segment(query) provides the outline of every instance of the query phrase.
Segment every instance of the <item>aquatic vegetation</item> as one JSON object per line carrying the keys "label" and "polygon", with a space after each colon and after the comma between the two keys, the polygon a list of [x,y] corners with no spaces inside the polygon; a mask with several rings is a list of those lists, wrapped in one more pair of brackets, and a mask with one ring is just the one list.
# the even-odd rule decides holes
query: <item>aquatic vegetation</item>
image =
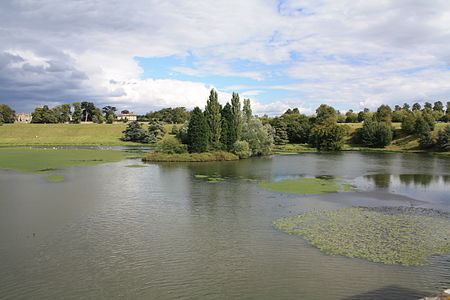
{"label": "aquatic vegetation", "polygon": [[65,177],[62,175],[51,175],[46,177],[48,182],[61,182],[65,180]]}
{"label": "aquatic vegetation", "polygon": [[173,154],[169,154],[158,152],[151,152],[145,155],[142,159],[145,162],[200,162],[223,161],[230,161],[239,160],[239,157],[231,153],[226,152],[222,151],[218,151],[216,152],[192,153]]}
{"label": "aquatic vegetation", "polygon": [[125,167],[132,168],[144,168],[149,166],[141,165],[128,165]]}
{"label": "aquatic vegetation", "polygon": [[121,151],[109,150],[74,149],[42,148],[0,148],[0,169],[15,170],[25,173],[47,173],[59,169],[73,166],[88,165],[94,165],[104,163],[121,161],[126,158],[127,154]]}
{"label": "aquatic vegetation", "polygon": [[197,174],[193,176],[196,178],[207,178],[210,176],[205,175]]}
{"label": "aquatic vegetation", "polygon": [[268,181],[260,183],[259,185],[261,188],[275,192],[293,193],[304,194],[311,194],[332,193],[340,191],[357,191],[356,187],[341,180],[332,179],[324,178],[299,178],[297,179],[289,179],[278,181]]}
{"label": "aquatic vegetation", "polygon": [[374,262],[389,264],[400,264],[408,266],[414,266],[425,265],[429,263],[429,257],[436,254],[450,254],[450,214],[428,209],[405,207],[353,207],[334,210],[311,211],[291,218],[283,218],[274,222],[274,227],[290,234],[300,234],[314,246],[328,254],[367,259]]}

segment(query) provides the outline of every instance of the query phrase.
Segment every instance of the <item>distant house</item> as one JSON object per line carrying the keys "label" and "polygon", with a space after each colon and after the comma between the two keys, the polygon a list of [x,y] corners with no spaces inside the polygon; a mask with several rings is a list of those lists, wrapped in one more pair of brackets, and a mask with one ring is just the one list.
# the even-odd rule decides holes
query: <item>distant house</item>
{"label": "distant house", "polygon": [[32,115],[31,114],[21,113],[20,113],[15,115],[15,123],[30,123],[32,119]]}
{"label": "distant house", "polygon": [[130,113],[124,113],[117,115],[117,119],[120,120],[136,121],[137,120],[137,116],[132,112],[128,112]]}

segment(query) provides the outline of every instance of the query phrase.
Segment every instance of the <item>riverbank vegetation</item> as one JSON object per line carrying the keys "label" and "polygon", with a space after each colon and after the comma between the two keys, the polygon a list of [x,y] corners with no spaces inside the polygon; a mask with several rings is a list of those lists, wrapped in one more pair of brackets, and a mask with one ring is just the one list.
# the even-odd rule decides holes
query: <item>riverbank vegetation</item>
{"label": "riverbank vegetation", "polygon": [[408,266],[429,265],[429,257],[436,254],[450,254],[450,243],[447,239],[450,235],[450,214],[439,212],[434,210],[408,207],[353,207],[333,210],[310,211],[295,217],[279,219],[274,224],[275,228],[282,230],[290,234],[297,234],[301,235],[314,246],[328,254],[367,259],[371,261],[387,264],[402,264]]}

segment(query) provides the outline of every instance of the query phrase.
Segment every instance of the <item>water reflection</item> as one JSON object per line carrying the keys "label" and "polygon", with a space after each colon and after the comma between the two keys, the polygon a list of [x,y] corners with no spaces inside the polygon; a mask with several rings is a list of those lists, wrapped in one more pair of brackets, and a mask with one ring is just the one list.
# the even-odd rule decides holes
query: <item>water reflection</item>
{"label": "water reflection", "polygon": [[450,176],[444,175],[418,174],[402,174],[398,175],[386,174],[377,174],[373,175],[367,175],[363,177],[372,183],[378,188],[387,188],[393,185],[398,185],[398,182],[404,185],[412,186],[417,187],[428,187],[432,184],[444,187],[450,182]]}

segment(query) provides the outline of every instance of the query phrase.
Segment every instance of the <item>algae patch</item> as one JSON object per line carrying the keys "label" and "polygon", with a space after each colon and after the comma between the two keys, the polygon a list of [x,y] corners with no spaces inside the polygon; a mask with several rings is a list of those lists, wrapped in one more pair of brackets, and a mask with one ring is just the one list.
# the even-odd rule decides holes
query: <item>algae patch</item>
{"label": "algae patch", "polygon": [[50,182],[61,182],[65,180],[65,177],[62,175],[49,175],[51,176],[46,176],[47,181]]}
{"label": "algae patch", "polygon": [[312,194],[333,193],[341,191],[357,191],[356,187],[341,180],[324,178],[299,178],[297,179],[289,179],[278,181],[268,181],[260,183],[259,186],[264,189],[275,192],[293,193],[302,194]]}
{"label": "algae patch", "polygon": [[290,234],[300,234],[313,245],[325,253],[365,259],[386,264],[400,264],[408,266],[416,266],[429,264],[429,257],[438,254],[450,254],[450,215],[436,210],[404,207],[381,207],[377,208],[359,207],[330,210],[311,211],[292,218],[283,218],[274,222],[274,227]]}

